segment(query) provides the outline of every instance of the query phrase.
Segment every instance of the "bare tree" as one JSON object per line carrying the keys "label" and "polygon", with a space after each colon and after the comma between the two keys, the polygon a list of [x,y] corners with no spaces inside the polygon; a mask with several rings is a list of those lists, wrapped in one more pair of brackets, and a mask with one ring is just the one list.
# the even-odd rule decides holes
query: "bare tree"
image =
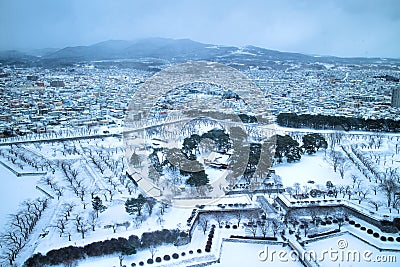
{"label": "bare tree", "polygon": [[361,189],[357,192],[359,192],[359,200],[358,205],[359,203],[360,205],[363,200],[367,199],[367,195],[369,194],[369,190],[367,189]]}
{"label": "bare tree", "polygon": [[253,237],[255,237],[257,233],[258,228],[257,223],[255,219],[256,218],[251,218],[248,223],[247,225],[247,229],[252,233]]}
{"label": "bare tree", "polygon": [[202,230],[203,230],[203,234],[205,234],[209,223],[209,220],[205,217],[207,216],[201,216],[200,221],[199,219],[199,224]]}
{"label": "bare tree", "polygon": [[65,233],[67,237],[68,235],[68,241],[71,241],[71,238],[72,234],[70,230],[67,230]]}
{"label": "bare tree", "polygon": [[40,183],[41,181],[42,183],[50,186],[50,188],[53,188],[54,184],[54,177],[50,176],[51,175],[47,175],[43,177],[40,179]]}
{"label": "bare tree", "polygon": [[64,217],[59,217],[56,222],[56,223],[53,227],[57,228],[59,232],[60,235],[59,235],[61,238],[64,233],[66,226],[66,222]]}
{"label": "bare tree", "polygon": [[400,212],[400,208],[399,210],[400,206],[400,197],[395,198],[397,197],[395,197],[393,201],[392,207],[396,209],[399,214]]}
{"label": "bare tree", "polygon": [[234,215],[237,220],[237,227],[239,227],[239,225],[243,217],[242,212],[241,210],[236,210],[234,213]]}
{"label": "bare tree", "polygon": [[374,195],[376,195],[378,190],[379,190],[380,186],[379,188],[379,185],[374,184],[369,186],[374,193]]}
{"label": "bare tree", "polygon": [[0,235],[0,246],[2,249],[4,257],[8,262],[10,266],[13,266],[14,261],[17,255],[24,246],[26,241],[33,230],[42,213],[47,206],[47,199],[37,199],[33,201],[26,201],[23,203],[22,208],[17,214],[12,216],[13,221],[10,224],[10,228]]}
{"label": "bare tree", "polygon": [[87,209],[86,208],[89,203],[90,202],[88,202],[84,200],[84,201],[81,202],[81,203],[83,207],[83,209]]}
{"label": "bare tree", "polygon": [[351,175],[352,183],[352,188],[354,189],[357,182],[358,180],[359,182],[359,177],[357,175],[353,174]]}
{"label": "bare tree", "polygon": [[[114,200],[113,199],[113,197],[116,193],[116,191],[111,187],[103,189],[110,195],[110,201]],[[105,196],[106,199],[106,193],[102,194]]]}
{"label": "bare tree", "polygon": [[138,229],[142,223],[144,219],[144,216],[142,215],[138,216],[140,215],[136,216],[133,220],[133,222],[136,228]]}
{"label": "bare tree", "polygon": [[79,174],[79,171],[75,169],[71,169],[70,172],[71,175],[76,181]]}
{"label": "bare tree", "polygon": [[11,215],[12,218],[11,223],[14,226],[18,228],[21,235],[25,238],[27,238],[29,233],[29,228],[25,220],[24,221],[23,213],[18,213],[20,214]]}
{"label": "bare tree", "polygon": [[119,260],[120,267],[124,266],[123,265],[124,255],[123,256],[122,254],[118,256]]}
{"label": "bare tree", "polygon": [[95,199],[94,198],[96,195],[97,194],[99,193],[99,188],[96,186],[90,190],[91,199]]}
{"label": "bare tree", "polygon": [[340,231],[342,226],[344,225],[345,221],[345,214],[343,212],[339,212],[335,214],[335,217],[337,221],[338,229]]}
{"label": "bare tree", "polygon": [[310,186],[306,185],[305,186],[304,184],[303,189],[304,194],[308,194],[311,188]]}
{"label": "bare tree", "polygon": [[3,255],[1,255],[4,259],[8,261],[9,265],[9,266],[13,266],[14,261],[17,255],[22,248],[22,242],[12,231],[8,231],[7,233],[1,235],[0,237],[0,241],[2,245],[3,249]]}
{"label": "bare tree", "polygon": [[275,219],[272,219],[272,229],[274,237],[276,237],[276,236],[280,229],[282,229],[282,222],[277,219],[273,218]]}
{"label": "bare tree", "polygon": [[375,211],[378,211],[379,207],[383,204],[379,201],[375,200],[370,200],[369,203],[373,205],[375,207]]}
{"label": "bare tree", "polygon": [[65,188],[63,187],[61,187],[57,185],[58,186],[54,186],[54,188],[53,188],[56,193],[58,201],[60,198],[63,194]]}
{"label": "bare tree", "polygon": [[320,212],[320,211],[321,210],[316,207],[312,207],[314,208],[310,209],[310,213],[311,219],[313,224],[316,225],[317,219]]}
{"label": "bare tree", "polygon": [[67,221],[68,219],[71,215],[71,211],[72,213],[74,206],[75,208],[75,204],[69,203],[66,203],[64,204],[63,205],[64,216]]}
{"label": "bare tree", "polygon": [[224,218],[224,216],[222,212],[215,212],[214,217],[218,224],[219,228],[222,228],[222,222]]}
{"label": "bare tree", "polygon": [[339,193],[343,194],[342,195],[342,198],[344,198],[346,193],[346,186],[342,185],[339,185],[338,188]]}
{"label": "bare tree", "polygon": [[81,185],[78,193],[81,201],[84,201],[85,192],[87,191],[87,187],[83,185]]}
{"label": "bare tree", "polygon": [[79,231],[81,234],[82,239],[86,238],[85,237],[86,232],[88,232],[89,228],[87,224],[86,223],[82,223],[79,228]]}
{"label": "bare tree", "polygon": [[111,226],[112,230],[113,228],[113,233],[116,233],[117,225],[118,224],[114,222]]}
{"label": "bare tree", "polygon": [[296,182],[297,183],[294,183],[293,187],[295,191],[295,195],[298,195],[300,193],[301,187],[300,188],[300,183]]}
{"label": "bare tree", "polygon": [[126,184],[126,188],[128,191],[129,195],[133,194],[131,193],[136,193],[137,188],[138,187],[131,182],[129,182]]}
{"label": "bare tree", "polygon": [[344,178],[344,176],[346,171],[349,167],[349,162],[347,161],[343,158],[342,158],[338,161],[337,170],[338,170],[340,175],[343,180]]}
{"label": "bare tree", "polygon": [[92,229],[92,231],[95,231],[95,227],[96,227],[98,221],[98,217],[96,212],[94,211],[93,211],[89,213],[89,217],[88,222]]}
{"label": "bare tree", "polygon": [[330,153],[330,157],[332,165],[334,169],[334,172],[336,172],[341,160],[343,160],[343,158],[342,153],[338,151],[332,150]]}
{"label": "bare tree", "polygon": [[162,202],[160,206],[160,213],[163,215],[164,214],[166,209],[168,208],[168,204],[163,202]]}
{"label": "bare tree", "polygon": [[360,178],[358,181],[357,179],[356,186],[357,190],[359,193],[360,196],[362,190],[360,189],[362,189],[361,186],[363,183],[363,182]]}
{"label": "bare tree", "polygon": [[263,236],[264,237],[266,237],[267,233],[269,232],[270,228],[271,221],[270,220],[267,220],[263,221],[260,225],[260,229]]}
{"label": "bare tree", "polygon": [[158,211],[156,212],[157,220],[157,221],[161,226],[164,221],[163,217],[163,213],[160,212],[162,211]]}
{"label": "bare tree", "polygon": [[149,251],[151,255],[151,257],[154,261],[154,257],[155,255],[158,251],[157,247],[154,245],[150,245],[149,247]]}
{"label": "bare tree", "polygon": [[349,188],[346,190],[347,197],[348,195],[348,199],[349,201],[352,195],[353,195],[353,191]]}
{"label": "bare tree", "polygon": [[380,189],[385,195],[387,199],[387,207],[391,207],[389,206],[391,205],[394,193],[396,192],[399,187],[396,182],[393,178],[389,176],[389,177],[384,180],[380,185]]}
{"label": "bare tree", "polygon": [[145,207],[148,212],[149,216],[152,214],[153,210],[154,207],[157,203],[156,199],[152,198],[153,197],[149,197],[147,198],[146,199],[146,203]]}
{"label": "bare tree", "polygon": [[81,217],[78,213],[75,217],[75,224],[77,232],[79,232],[79,226],[83,221],[83,217]]}
{"label": "bare tree", "polygon": [[332,150],[337,144],[340,145],[342,139],[344,135],[345,134],[341,131],[339,130],[343,130],[342,128],[330,134],[330,146]]}
{"label": "bare tree", "polygon": [[82,239],[86,238],[85,237],[86,232],[88,232],[89,228],[87,223],[85,222],[81,216],[77,215],[76,214],[75,220],[75,224],[77,232],[82,234],[81,235]]}

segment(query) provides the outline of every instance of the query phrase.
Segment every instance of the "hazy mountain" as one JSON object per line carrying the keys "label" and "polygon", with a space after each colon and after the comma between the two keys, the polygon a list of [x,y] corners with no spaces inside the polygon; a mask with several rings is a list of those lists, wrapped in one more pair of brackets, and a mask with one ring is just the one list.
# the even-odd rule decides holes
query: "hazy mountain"
{"label": "hazy mountain", "polygon": [[42,57],[46,55],[48,55],[55,52],[59,50],[59,48],[45,48],[41,49],[35,49],[27,51],[26,50],[26,54],[37,57]]}
{"label": "hazy mountain", "polygon": [[117,40],[111,40],[98,43],[93,45],[87,46],[83,46],[67,47],[59,50],[55,52],[44,56],[43,59],[64,59],[81,61],[84,60],[93,60],[110,59],[119,58],[123,57],[122,52],[133,43],[129,41]]}
{"label": "hazy mountain", "polygon": [[[112,40],[95,44],[90,46],[67,47],[47,55],[42,58],[47,59],[85,60],[119,59],[145,58],[150,57],[168,59],[206,59],[216,55],[214,49],[208,49],[209,45],[197,42],[187,39],[177,39],[179,40],[163,38],[149,38],[134,42],[130,41]],[[217,53],[218,55],[226,53],[225,48]]]}
{"label": "hazy mountain", "polygon": [[37,60],[37,57],[29,55],[25,53],[19,51],[13,50],[8,50],[4,51],[0,51],[0,63],[9,64],[24,64],[32,62]]}
{"label": "hazy mountain", "polygon": [[240,59],[242,58],[249,59],[252,55],[267,60],[303,60],[310,59],[313,57],[295,53],[289,53],[270,50],[252,46],[241,48],[229,46],[218,46],[210,44],[205,44],[187,39],[148,38],[134,42],[126,41],[118,41],[114,40],[103,42],[89,46],[85,46],[67,47],[42,57],[48,59],[89,60],[113,59],[120,58],[149,58],[147,57],[180,60],[195,60],[225,59]]}
{"label": "hazy mountain", "polygon": [[[59,50],[51,49],[46,49],[31,51],[30,55],[16,51],[6,51],[0,52],[0,60],[4,62],[15,61],[29,61],[30,63],[41,64],[76,63],[74,62],[88,61],[122,59],[133,59],[154,58],[163,59],[169,61],[180,62],[190,60],[207,60],[230,64],[268,66],[274,67],[275,61],[301,61],[306,63],[325,62],[331,63],[335,62],[355,64],[370,63],[378,63],[383,59],[359,58],[342,58],[326,56],[321,57],[294,53],[276,51],[253,46],[239,47],[214,45],[197,42],[187,39],[148,38],[135,41],[111,40],[102,42],[88,46],[83,46],[67,47]],[[400,60],[393,59],[398,63]]]}
{"label": "hazy mountain", "polygon": [[125,50],[126,56],[131,57],[148,57],[167,58],[186,57],[190,58],[198,52],[204,50],[207,45],[187,39],[179,39],[179,40],[160,38],[151,38],[149,39],[145,39],[137,42]]}

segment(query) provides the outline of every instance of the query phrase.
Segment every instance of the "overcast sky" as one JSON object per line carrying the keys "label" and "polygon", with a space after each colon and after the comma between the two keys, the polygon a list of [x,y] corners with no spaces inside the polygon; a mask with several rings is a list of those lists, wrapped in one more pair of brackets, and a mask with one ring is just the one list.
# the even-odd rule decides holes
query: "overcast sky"
{"label": "overcast sky", "polygon": [[187,38],[206,43],[232,45],[254,45],[277,50],[313,54],[342,56],[391,57],[400,58],[400,1],[396,0],[258,0],[251,1],[205,0],[192,1],[172,0],[55,0],[0,0],[0,49],[22,49],[87,45],[106,40],[115,39],[132,40],[149,37]]}

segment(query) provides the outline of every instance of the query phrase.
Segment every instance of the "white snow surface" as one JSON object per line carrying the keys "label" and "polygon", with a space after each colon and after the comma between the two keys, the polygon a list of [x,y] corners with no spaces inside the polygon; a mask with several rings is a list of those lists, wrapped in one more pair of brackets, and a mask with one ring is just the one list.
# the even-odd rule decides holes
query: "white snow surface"
{"label": "white snow surface", "polygon": [[10,219],[8,215],[14,213],[18,210],[19,206],[24,200],[32,199],[45,196],[39,191],[35,187],[40,177],[38,176],[22,176],[18,177],[4,166],[0,164],[0,178],[1,182],[0,191],[0,197],[1,201],[0,210],[0,228],[4,228]]}

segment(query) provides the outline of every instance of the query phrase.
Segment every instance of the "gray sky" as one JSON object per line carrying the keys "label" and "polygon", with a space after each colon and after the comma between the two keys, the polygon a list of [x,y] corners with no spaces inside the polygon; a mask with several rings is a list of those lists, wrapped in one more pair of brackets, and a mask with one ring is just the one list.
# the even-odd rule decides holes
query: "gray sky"
{"label": "gray sky", "polygon": [[0,0],[0,49],[23,49],[53,47],[61,48],[66,46],[87,45],[106,40],[115,39],[133,40],[148,37],[188,38],[207,43],[233,45],[254,45],[276,50],[340,56],[393,57],[400,58],[400,0],[264,0],[244,1],[200,0],[196,1],[170,0],[40,0]]}

